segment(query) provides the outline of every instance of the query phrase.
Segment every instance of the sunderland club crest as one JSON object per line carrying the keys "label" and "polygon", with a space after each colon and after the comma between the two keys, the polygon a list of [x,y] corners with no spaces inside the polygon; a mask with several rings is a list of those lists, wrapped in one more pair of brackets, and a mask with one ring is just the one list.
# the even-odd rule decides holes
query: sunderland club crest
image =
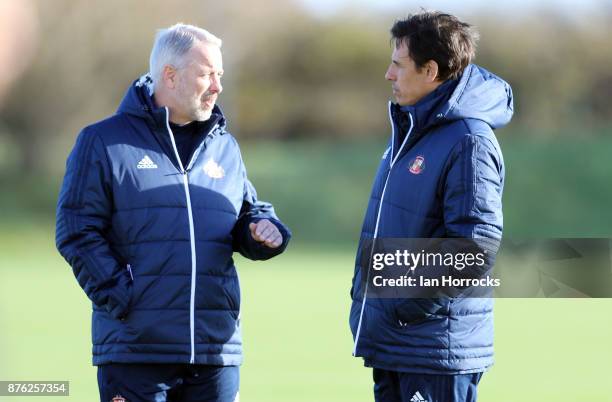
{"label": "sunderland club crest", "polygon": [[413,174],[417,175],[421,173],[422,173],[425,168],[425,160],[423,156],[418,156],[410,163],[409,167],[409,171]]}

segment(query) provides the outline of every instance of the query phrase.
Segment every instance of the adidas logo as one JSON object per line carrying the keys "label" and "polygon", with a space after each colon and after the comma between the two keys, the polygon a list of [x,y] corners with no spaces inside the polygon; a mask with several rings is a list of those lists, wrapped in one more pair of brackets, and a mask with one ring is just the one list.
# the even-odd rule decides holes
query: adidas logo
{"label": "adidas logo", "polygon": [[427,400],[423,398],[423,397],[418,390],[409,401],[412,402],[428,402]]}
{"label": "adidas logo", "polygon": [[137,169],[157,169],[158,167],[146,154],[143,159],[139,161],[137,165]]}
{"label": "adidas logo", "polygon": [[391,149],[391,147],[388,147],[383,154],[381,159],[383,160],[386,159]]}

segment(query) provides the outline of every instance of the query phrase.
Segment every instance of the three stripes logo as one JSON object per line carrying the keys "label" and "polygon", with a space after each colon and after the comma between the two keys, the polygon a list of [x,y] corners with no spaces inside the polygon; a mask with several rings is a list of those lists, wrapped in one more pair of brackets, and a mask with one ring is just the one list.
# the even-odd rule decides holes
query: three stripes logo
{"label": "three stripes logo", "polygon": [[159,167],[147,156],[149,155],[145,155],[142,160],[139,161],[137,165],[137,169],[156,169]]}
{"label": "three stripes logo", "polygon": [[416,391],[416,392],[410,400],[410,402],[430,402],[423,398],[423,397],[419,391]]}
{"label": "three stripes logo", "polygon": [[386,159],[391,149],[391,147],[388,147],[383,154],[381,159],[384,160]]}

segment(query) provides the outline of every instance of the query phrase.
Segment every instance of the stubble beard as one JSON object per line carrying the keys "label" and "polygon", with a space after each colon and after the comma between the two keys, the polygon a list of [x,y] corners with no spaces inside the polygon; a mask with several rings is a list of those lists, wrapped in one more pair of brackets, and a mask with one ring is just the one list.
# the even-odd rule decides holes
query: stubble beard
{"label": "stubble beard", "polygon": [[215,102],[211,105],[210,109],[204,108],[203,100],[209,97],[211,95],[200,95],[193,93],[190,94],[186,87],[180,87],[178,92],[179,100],[183,105],[186,117],[191,121],[201,121],[199,122],[207,121],[211,117]]}
{"label": "stubble beard", "polygon": [[205,109],[203,106],[201,97],[197,96],[192,96],[189,100],[188,107],[190,120],[191,119],[194,121],[199,121],[201,122],[210,119],[214,105],[209,109]]}

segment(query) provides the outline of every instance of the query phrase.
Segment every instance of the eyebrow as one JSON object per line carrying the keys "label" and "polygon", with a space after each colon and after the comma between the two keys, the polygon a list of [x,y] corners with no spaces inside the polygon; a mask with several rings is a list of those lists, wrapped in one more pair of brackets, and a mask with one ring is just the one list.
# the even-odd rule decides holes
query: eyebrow
{"label": "eyebrow", "polygon": [[202,74],[219,73],[223,74],[224,73],[224,69],[214,70],[212,67],[206,66],[202,68],[198,68],[198,73]]}

